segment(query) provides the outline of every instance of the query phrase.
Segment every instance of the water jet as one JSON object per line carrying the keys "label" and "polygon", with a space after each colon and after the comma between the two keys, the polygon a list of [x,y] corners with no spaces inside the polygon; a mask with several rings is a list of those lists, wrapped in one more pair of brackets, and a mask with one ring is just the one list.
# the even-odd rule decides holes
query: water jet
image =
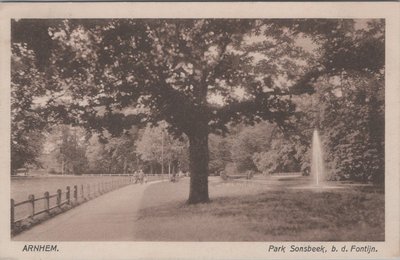
{"label": "water jet", "polygon": [[316,186],[322,186],[324,181],[325,181],[324,170],[324,166],[322,149],[322,145],[321,143],[319,134],[317,130],[315,129],[313,133],[312,146],[311,170],[311,175],[313,179],[315,187]]}

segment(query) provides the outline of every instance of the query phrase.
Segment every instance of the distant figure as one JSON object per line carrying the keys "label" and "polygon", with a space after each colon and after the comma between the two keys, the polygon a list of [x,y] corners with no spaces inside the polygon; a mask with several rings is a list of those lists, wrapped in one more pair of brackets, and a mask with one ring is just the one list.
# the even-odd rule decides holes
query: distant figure
{"label": "distant figure", "polygon": [[178,182],[179,180],[179,175],[175,172],[174,171],[171,177],[171,182]]}
{"label": "distant figure", "polygon": [[139,179],[139,173],[136,171],[135,170],[133,177],[134,175],[134,177],[135,183],[134,181],[135,184],[138,183]]}
{"label": "distant figure", "polygon": [[254,174],[255,173],[251,170],[248,170],[246,174],[246,179],[250,179],[253,178]]}
{"label": "distant figure", "polygon": [[139,173],[139,179],[141,184],[143,184],[143,183],[145,180],[145,176],[143,170],[140,170]]}

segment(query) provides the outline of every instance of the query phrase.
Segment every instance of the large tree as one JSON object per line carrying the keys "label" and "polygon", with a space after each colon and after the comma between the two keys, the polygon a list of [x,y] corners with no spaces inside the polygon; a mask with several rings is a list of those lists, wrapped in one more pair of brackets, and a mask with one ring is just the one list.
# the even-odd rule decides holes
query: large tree
{"label": "large tree", "polygon": [[[170,126],[169,130],[177,134],[185,133],[189,140],[189,152],[191,179],[190,186],[189,203],[205,202],[209,200],[208,191],[208,135],[213,132],[218,133],[226,131],[226,124],[232,121],[243,121],[251,122],[264,119],[283,123],[285,119],[294,109],[289,100],[280,98],[284,89],[288,89],[289,85],[281,82],[290,81],[294,84],[306,71],[298,64],[304,53],[296,44],[287,26],[280,26],[279,21],[267,23],[255,20],[122,20],[102,21],[104,24],[73,20],[65,22],[63,27],[56,27],[49,30],[58,47],[52,58],[55,65],[54,77],[60,79],[58,89],[67,90],[71,96],[71,106],[66,110],[75,111],[83,106],[77,102],[85,100],[88,104],[81,110],[85,113],[74,112],[84,122],[89,122],[91,127],[100,120],[112,132],[118,134],[123,126],[140,123],[151,123],[155,124],[164,119]],[[286,73],[281,75],[284,69]],[[101,107],[106,109],[95,109]]]}
{"label": "large tree", "polygon": [[[41,52],[40,64],[45,68],[48,79],[48,89],[54,94],[47,102],[50,116],[98,130],[106,127],[114,136],[122,133],[123,128],[130,128],[132,124],[156,124],[165,119],[172,133],[179,135],[183,133],[188,137],[191,179],[188,203],[208,202],[208,134],[213,133],[224,133],[229,122],[240,122],[251,123],[266,120],[285,126],[289,117],[295,112],[295,107],[290,100],[291,95],[314,92],[311,83],[321,74],[343,65],[334,61],[342,61],[340,55],[326,47],[327,52],[319,51],[320,56],[307,55],[303,47],[306,33],[317,43],[332,42],[341,43],[342,35],[337,36],[336,32],[352,26],[351,20],[285,20],[223,19],[115,19],[111,20],[53,20],[49,21],[21,20],[16,24],[35,24],[42,29],[44,42],[51,42],[46,46],[38,47],[37,40],[30,43]],[[353,62],[354,67],[363,66]],[[358,59],[354,55],[349,58]],[[315,58],[321,58],[319,63]]]}

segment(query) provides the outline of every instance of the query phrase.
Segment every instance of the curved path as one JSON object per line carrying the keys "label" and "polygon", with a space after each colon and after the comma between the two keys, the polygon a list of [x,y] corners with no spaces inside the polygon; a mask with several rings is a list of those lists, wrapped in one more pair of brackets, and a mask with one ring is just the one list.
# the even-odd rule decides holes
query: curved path
{"label": "curved path", "polygon": [[135,240],[134,235],[135,224],[143,193],[147,186],[152,184],[148,183],[142,185],[138,184],[134,185],[129,185],[120,189],[110,192],[61,214],[34,227],[12,238],[15,241],[130,241]]}

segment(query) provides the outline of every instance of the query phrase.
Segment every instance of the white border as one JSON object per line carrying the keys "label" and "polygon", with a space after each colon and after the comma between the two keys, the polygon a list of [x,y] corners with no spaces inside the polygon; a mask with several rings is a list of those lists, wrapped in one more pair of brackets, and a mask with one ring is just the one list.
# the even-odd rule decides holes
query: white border
{"label": "white border", "polygon": [[[0,4],[0,113],[1,117],[0,132],[0,170],[0,258],[33,259],[98,259],[146,258],[157,259],[163,258],[184,259],[252,259],[281,258],[386,258],[400,256],[399,195],[399,160],[400,100],[399,71],[400,7],[399,3],[376,2],[332,3],[256,3],[196,3],[14,3]],[[266,242],[188,242],[182,243],[162,242],[61,242],[57,243],[60,252],[49,252],[23,253],[22,249],[26,242],[15,242],[10,240],[9,212],[10,186],[9,134],[10,92],[9,86],[10,78],[10,18],[215,18],[220,18],[386,18],[386,24],[386,137],[385,158],[386,178],[385,217],[386,241],[373,243],[351,242],[276,243]],[[344,245],[374,245],[378,250],[377,254],[339,253],[335,254],[295,254],[267,253],[268,244],[324,245],[340,247]]]}

